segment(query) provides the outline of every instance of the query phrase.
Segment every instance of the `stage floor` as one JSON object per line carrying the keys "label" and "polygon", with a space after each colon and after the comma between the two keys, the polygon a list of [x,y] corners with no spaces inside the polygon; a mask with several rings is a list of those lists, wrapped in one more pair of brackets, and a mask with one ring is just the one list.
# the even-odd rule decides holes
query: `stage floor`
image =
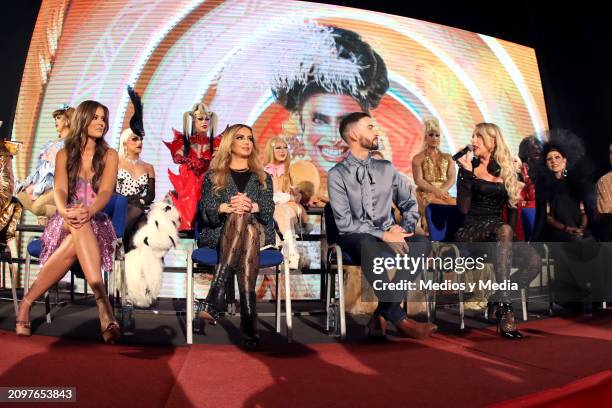
{"label": "stage floor", "polygon": [[[100,339],[96,307],[93,296],[76,295],[75,302],[70,305],[68,293],[60,293],[60,300],[67,303],[53,309],[53,320],[51,324],[45,322],[43,302],[39,302],[34,305],[31,316],[33,333],[39,335],[95,341]],[[133,313],[135,326],[133,333],[123,337],[121,342],[127,344],[162,345],[186,346],[184,315],[176,315],[175,310],[185,310],[184,300],[163,299],[155,306],[163,312],[158,314],[145,310],[137,310]],[[333,343],[338,340],[325,334],[325,319],[323,303],[312,301],[292,302],[294,313],[302,312],[302,315],[294,316],[293,320],[295,341],[308,344],[317,343]],[[489,327],[493,324],[485,320],[482,311],[466,311],[465,321],[467,330],[459,330],[459,315],[456,305],[448,307],[438,307],[436,319],[440,332],[453,336],[463,336],[472,329],[483,329]],[[241,340],[239,328],[240,322],[239,316],[224,316],[216,327],[206,326],[204,333],[194,332],[194,344],[240,344]],[[277,345],[286,343],[285,318],[282,316],[282,333],[276,334],[274,316],[275,302],[258,302],[259,322],[259,329],[263,344]],[[347,342],[354,343],[367,342],[364,327],[370,317],[363,315],[347,315]],[[0,330],[14,330],[14,320],[13,304],[8,301],[0,301]],[[530,313],[529,320],[537,320],[547,317],[547,304],[532,302],[529,306]],[[517,319],[521,317],[520,302],[515,302]],[[0,297],[10,297],[10,291],[0,291]],[[390,326],[390,340],[395,340],[394,328]],[[567,311],[559,308],[558,313],[568,315]],[[417,316],[417,320],[426,320],[425,315]],[[50,297],[55,301],[55,294]],[[20,290],[17,297],[21,297]]]}
{"label": "stage floor", "polygon": [[[58,310],[53,324],[42,323],[42,306],[37,306],[34,312],[34,337],[17,338],[11,328],[13,317],[7,315],[8,302],[2,302],[0,341],[0,386],[73,386],[77,388],[77,403],[69,406],[88,407],[345,407],[481,407],[546,390],[568,389],[569,385],[586,377],[612,370],[612,310],[597,311],[591,316],[558,317],[538,319],[520,325],[526,339],[519,341],[503,340],[495,332],[495,328],[470,319],[466,330],[459,332],[454,321],[442,323],[440,332],[425,341],[394,338],[385,343],[367,343],[356,324],[366,317],[360,317],[349,328],[349,341],[339,342],[324,335],[314,321],[320,317],[296,318],[295,343],[287,344],[282,336],[271,333],[271,318],[264,318],[260,326],[263,347],[260,352],[248,353],[231,343],[239,341],[235,318],[228,319],[205,336],[196,335],[197,344],[190,347],[156,346],[135,343],[185,344],[180,325],[175,317],[146,315],[138,316],[136,334],[114,346],[102,345],[97,339],[99,331],[93,305],[87,301]],[[67,405],[45,404],[50,407]]]}

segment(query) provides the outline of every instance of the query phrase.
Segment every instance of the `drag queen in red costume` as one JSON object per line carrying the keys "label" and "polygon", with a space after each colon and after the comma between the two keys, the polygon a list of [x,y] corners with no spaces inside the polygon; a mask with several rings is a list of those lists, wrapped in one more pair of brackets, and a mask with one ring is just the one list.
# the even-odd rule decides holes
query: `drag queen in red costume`
{"label": "drag queen in red costume", "polygon": [[184,113],[183,120],[183,134],[173,128],[174,136],[173,142],[164,142],[171,152],[173,161],[179,165],[179,174],[177,175],[168,170],[169,179],[175,190],[170,193],[173,203],[180,213],[181,219],[180,230],[193,230],[198,203],[202,195],[202,186],[204,174],[208,169],[212,157],[212,153],[218,146],[220,141],[219,137],[214,137],[217,123],[217,117],[215,113],[208,110],[207,106],[201,102],[193,106],[192,110]]}

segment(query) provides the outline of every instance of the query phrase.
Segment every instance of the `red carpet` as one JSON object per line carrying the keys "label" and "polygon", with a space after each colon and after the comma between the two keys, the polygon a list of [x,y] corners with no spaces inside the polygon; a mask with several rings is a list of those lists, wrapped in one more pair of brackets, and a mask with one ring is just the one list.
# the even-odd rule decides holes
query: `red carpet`
{"label": "red carpet", "polygon": [[519,398],[503,403],[495,405],[496,408],[509,408],[513,407],[532,408],[536,407],[540,408],[551,407],[560,408],[612,406],[612,371],[606,371],[577,381],[565,386],[533,394],[525,397]]}
{"label": "red carpet", "polygon": [[233,346],[196,345],[189,348],[112,346],[37,336],[28,339],[16,338],[12,332],[0,332],[0,386],[77,386],[77,403],[64,406],[105,407],[314,407],[366,406],[477,407],[509,401],[501,406],[560,406],[562,400],[566,407],[579,402],[584,406],[602,406],[606,398],[610,398],[612,381],[612,313],[607,312],[598,317],[569,319],[554,318],[521,325],[527,339],[514,342],[501,339],[491,330],[471,330],[461,337],[441,335],[426,341],[401,340],[382,344],[293,344],[249,354]]}

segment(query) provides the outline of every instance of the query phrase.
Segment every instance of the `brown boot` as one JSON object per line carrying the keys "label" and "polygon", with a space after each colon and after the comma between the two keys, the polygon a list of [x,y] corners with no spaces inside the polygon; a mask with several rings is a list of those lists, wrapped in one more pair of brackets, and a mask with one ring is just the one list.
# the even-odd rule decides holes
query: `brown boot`
{"label": "brown boot", "polygon": [[386,337],[387,324],[386,319],[382,316],[376,313],[372,315],[372,316],[366,327],[366,333],[368,337],[374,340],[386,340],[387,336]]}
{"label": "brown boot", "polygon": [[398,323],[394,323],[397,329],[403,336],[411,337],[417,339],[424,339],[430,336],[437,330],[437,325],[430,323],[419,323],[411,319],[405,318]]}

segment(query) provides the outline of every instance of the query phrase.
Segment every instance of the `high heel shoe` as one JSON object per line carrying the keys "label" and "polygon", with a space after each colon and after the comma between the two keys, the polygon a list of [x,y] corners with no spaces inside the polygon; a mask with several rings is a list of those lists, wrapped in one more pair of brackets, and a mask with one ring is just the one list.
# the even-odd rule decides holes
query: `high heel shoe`
{"label": "high heel shoe", "polygon": [[[31,335],[31,327],[30,322],[28,319],[27,321],[21,320],[16,320],[16,324],[15,331],[17,336],[30,337]],[[25,297],[21,300],[29,305],[27,306],[31,306],[31,301],[28,301]]]}
{"label": "high heel shoe", "polygon": [[496,315],[497,321],[497,331],[503,338],[512,339],[522,339],[523,335],[517,330],[516,323],[513,311],[513,306],[509,303],[497,303]]}
{"label": "high heel shoe", "polygon": [[206,301],[199,301],[197,305],[197,314],[196,312],[197,318],[202,320],[206,323],[213,325],[213,326],[217,324],[219,318],[219,314],[216,310],[211,304]]}
{"label": "high heel shoe", "polygon": [[387,323],[385,318],[375,312],[372,316],[366,327],[366,334],[370,339],[375,340],[387,340]]}
{"label": "high heel shoe", "polygon": [[229,278],[232,277],[235,272],[232,267],[226,264],[220,264],[215,272],[208,294],[205,301],[198,302],[198,306],[197,317],[207,323],[212,325],[216,325],[219,318],[219,310],[225,310],[225,294],[226,284]]}
{"label": "high heel shoe", "polygon": [[103,295],[95,298],[96,304],[100,301],[103,302],[103,307],[110,317],[111,321],[104,327],[102,321],[103,313],[99,310],[101,326],[101,334],[104,342],[108,344],[114,344],[121,336],[119,323],[112,317],[112,313],[108,311],[108,295]]}
{"label": "high heel shoe", "polygon": [[502,303],[498,302],[493,302],[489,301],[486,308],[485,319],[489,320],[490,321],[496,321],[497,317],[497,310],[499,306]]}

